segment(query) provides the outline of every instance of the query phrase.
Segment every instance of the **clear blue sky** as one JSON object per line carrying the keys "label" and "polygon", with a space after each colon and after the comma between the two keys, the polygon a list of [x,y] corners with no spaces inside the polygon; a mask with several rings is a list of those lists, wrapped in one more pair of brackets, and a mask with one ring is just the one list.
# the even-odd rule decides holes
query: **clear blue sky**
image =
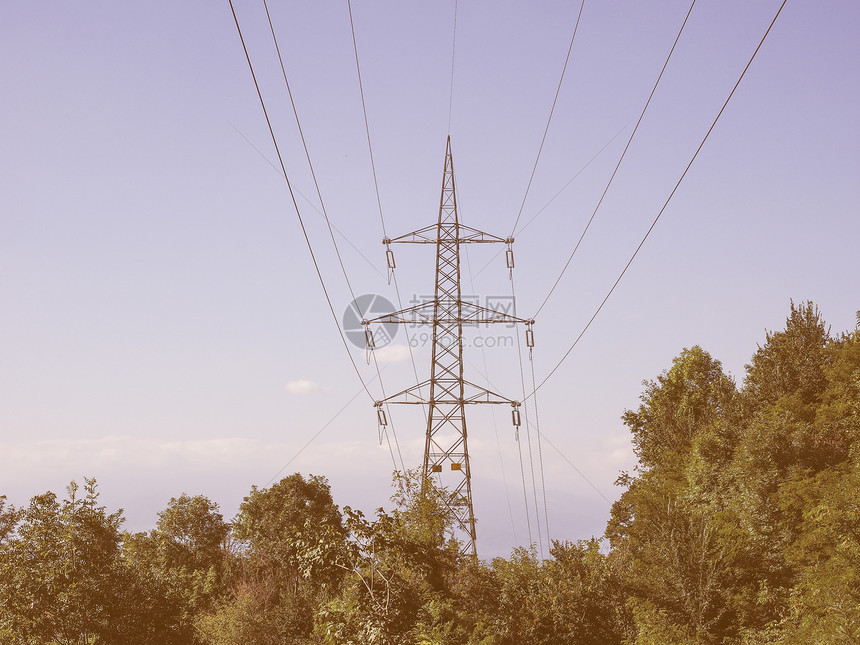
{"label": "clear blue sky", "polygon": [[[109,507],[125,507],[129,529],[147,529],[172,495],[205,493],[230,517],[252,484],[264,485],[346,404],[346,408],[285,471],[328,475],[337,502],[370,509],[387,503],[392,457],[378,442],[374,409],[360,389],[328,311],[282,180],[270,165],[275,156],[227,2],[46,2],[5,2],[0,10],[0,121],[3,131],[0,159],[0,491],[16,504],[82,476],[97,476]],[[815,300],[835,332],[852,328],[859,308],[860,42],[860,7],[855,2],[790,0],[731,103],[631,269],[578,347],[538,395],[542,430],[565,457],[543,444],[551,537],[571,540],[602,533],[618,472],[636,463],[619,415],[637,405],[642,379],[655,378],[684,346],[702,345],[738,379],[766,329],[781,328],[791,300]],[[515,242],[518,312],[529,316],[542,301],[596,204],[689,6],[683,2],[589,2],[585,6],[577,40],[521,222],[536,217]],[[537,320],[535,362],[538,379],[549,371],[589,319],[670,192],[779,6],[779,1],[699,0],[660,87],[602,208],[562,282]],[[507,236],[520,208],[571,36],[578,2],[459,2],[451,127],[461,219],[472,226]],[[358,2],[353,7],[383,211],[390,236],[431,224],[437,216],[450,93],[454,3]],[[382,233],[369,163],[346,2],[270,3],[319,184],[356,293],[394,294],[385,278]],[[520,469],[507,410],[476,410],[469,421],[480,552],[491,556],[528,541]],[[294,185],[311,199],[314,193],[260,2],[237,0],[236,6]],[[521,390],[515,349],[466,349],[470,379],[483,383],[484,359],[497,389],[516,399]],[[351,300],[321,218],[309,201],[299,200],[337,312]],[[484,297],[510,293],[504,259],[485,248],[471,248],[464,291]],[[400,246],[396,252],[403,300],[432,292],[432,249]],[[394,418],[405,462],[420,464],[424,420],[405,410]],[[388,394],[414,382],[398,336],[382,373]],[[367,380],[375,375],[358,349],[353,355]],[[418,351],[418,369],[426,373],[429,354]]]}

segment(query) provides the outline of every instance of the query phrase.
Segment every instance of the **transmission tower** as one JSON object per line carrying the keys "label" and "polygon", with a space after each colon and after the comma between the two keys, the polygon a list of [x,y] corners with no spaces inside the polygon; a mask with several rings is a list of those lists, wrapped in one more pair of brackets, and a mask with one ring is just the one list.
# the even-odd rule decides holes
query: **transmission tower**
{"label": "transmission tower", "polygon": [[397,243],[436,244],[435,292],[432,300],[386,315],[364,321],[368,349],[374,348],[373,324],[432,324],[432,355],[429,379],[375,403],[380,426],[387,426],[386,407],[390,404],[428,405],[428,410],[422,473],[424,481],[435,475],[449,490],[442,501],[454,518],[463,537],[463,550],[477,557],[475,518],[473,508],[465,406],[475,404],[506,404],[512,406],[512,420],[517,430],[520,425],[519,403],[465,380],[463,358],[463,326],[497,323],[526,325],[526,345],[533,346],[532,322],[461,298],[460,245],[470,243],[502,243],[507,245],[507,267],[513,269],[512,238],[501,238],[461,224],[458,218],[450,135],[447,140],[438,223],[398,237],[384,239],[389,270],[394,270],[394,256],[389,245]]}

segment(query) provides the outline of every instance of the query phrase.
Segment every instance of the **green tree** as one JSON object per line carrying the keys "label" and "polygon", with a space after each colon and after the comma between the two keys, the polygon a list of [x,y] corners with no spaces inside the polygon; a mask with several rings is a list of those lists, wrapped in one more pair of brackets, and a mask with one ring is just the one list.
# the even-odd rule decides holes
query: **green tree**
{"label": "green tree", "polygon": [[767,332],[765,344],[757,349],[748,365],[741,396],[744,409],[743,427],[733,461],[727,469],[730,483],[724,490],[726,501],[733,509],[742,531],[746,563],[743,582],[734,603],[739,623],[750,633],[779,629],[788,616],[800,569],[788,555],[793,545],[801,536],[808,502],[791,492],[809,486],[818,474],[846,459],[850,439],[845,425],[837,420],[843,414],[826,411],[828,394],[835,375],[831,373],[838,341],[833,340],[818,309],[811,301],[799,306],[792,302],[784,330]]}
{"label": "green tree", "polygon": [[495,558],[482,585],[482,610],[470,609],[481,618],[468,642],[492,645],[620,645],[632,630],[631,618],[625,605],[626,597],[619,565],[621,561],[615,555],[602,555],[598,539],[576,542],[553,542],[548,560],[539,560],[534,549],[515,548],[510,558]]}
{"label": "green tree", "polygon": [[818,308],[811,301],[797,306],[792,300],[784,331],[767,332],[765,345],[759,347],[748,366],[744,386],[744,396],[747,404],[753,414],[781,402],[781,407],[791,411],[794,415],[808,421],[813,419],[815,410],[826,387],[827,379],[825,371],[825,350],[829,337],[829,332]]}
{"label": "green tree", "polygon": [[613,508],[607,531],[613,554],[621,558],[639,645],[666,643],[763,643],[857,642],[858,556],[856,535],[857,439],[860,434],[860,353],[857,332],[833,339],[814,304],[791,305],[784,330],[768,333],[747,367],[743,388],[738,394],[713,360],[698,348],[684,351],[656,381],[647,382],[640,409],[624,413],[640,460],[635,476],[623,474],[618,482],[627,488]]}
{"label": "green tree", "polygon": [[159,514],[156,530],[163,545],[166,566],[170,568],[185,568],[191,570],[207,570],[222,564],[224,553],[224,542],[230,530],[229,525],[224,521],[217,504],[202,495],[192,497],[184,493],[178,498],[171,498],[167,508]]}
{"label": "green tree", "polygon": [[641,397],[642,403],[637,411],[626,410],[622,418],[633,434],[634,449],[639,459],[639,468],[646,469],[668,463],[676,456],[683,456],[689,453],[697,436],[714,424],[733,403],[737,390],[731,379],[722,372],[721,364],[698,346],[689,349],[685,349],[674,359],[672,367],[652,381],[645,381],[645,391]]}
{"label": "green tree", "polygon": [[86,479],[82,495],[75,481],[68,486],[68,498],[60,502],[52,492],[34,497],[28,506],[4,518],[5,535],[0,542],[0,630],[9,642],[36,645],[95,643],[106,645],[172,643],[170,611],[124,563],[120,556],[122,511],[109,513],[99,504],[95,479]]}
{"label": "green tree", "polygon": [[781,489],[781,504],[798,512],[801,518],[795,538],[787,550],[787,559],[798,572],[796,585],[791,590],[790,608],[784,620],[785,643],[827,642],[836,645],[860,642],[860,505],[857,494],[860,486],[860,334],[857,330],[827,344],[828,360],[824,370],[827,381],[812,427],[813,441],[809,447],[819,452],[806,476],[794,479]]}
{"label": "green tree", "polygon": [[647,381],[639,410],[625,412],[622,418],[633,434],[634,446],[640,459],[637,477],[623,475],[618,482],[627,488],[613,507],[606,533],[615,552],[624,554],[626,584],[633,598],[631,604],[643,644],[670,637],[681,642],[715,642],[731,633],[734,620],[731,601],[737,582],[738,559],[743,556],[736,519],[719,491],[726,483],[722,469],[732,460],[738,439],[737,389],[731,379],[722,372],[721,364],[698,346],[683,350],[670,369],[653,381]]}
{"label": "green tree", "polygon": [[229,560],[225,544],[230,528],[223,520],[216,503],[201,495],[191,497],[184,493],[178,498],[171,498],[167,508],[160,512],[156,528],[148,533],[123,534],[123,556],[126,562],[164,596],[178,614],[176,630],[182,642],[195,643],[194,624],[196,617],[211,609],[217,600],[225,594]]}
{"label": "green tree", "polygon": [[339,597],[323,605],[317,612],[317,632],[326,643],[389,645],[411,642],[465,642],[467,626],[461,620],[457,599],[452,590],[453,578],[461,559],[459,543],[453,538],[453,519],[444,500],[452,495],[445,488],[438,488],[429,480],[423,480],[417,470],[395,474],[395,493],[392,499],[398,507],[390,513],[378,508],[374,521],[370,521],[359,511],[344,507],[348,537],[335,561],[345,574],[343,591]]}
{"label": "green tree", "polygon": [[308,636],[313,626],[312,608],[307,600],[299,595],[281,594],[264,583],[242,582],[234,590],[232,599],[220,606],[218,610],[201,616],[196,624],[198,634],[202,641],[214,645],[235,645],[251,643],[258,645],[280,645],[287,642],[293,645],[311,642]]}
{"label": "green tree", "polygon": [[343,572],[335,563],[337,553],[343,548],[345,532],[340,511],[333,501],[328,483],[323,477],[313,476],[306,478],[296,472],[269,488],[253,488],[242,504],[232,526],[236,550],[231,592],[223,601],[197,619],[198,636],[205,642],[220,645],[254,643],[307,643],[312,635],[314,609],[319,603],[329,599],[337,592]]}
{"label": "green tree", "polygon": [[312,475],[306,479],[297,473],[283,479],[268,489],[253,488],[242,504],[233,525],[234,536],[240,543],[248,571],[255,576],[265,576],[277,581],[278,585],[297,593],[303,585],[313,591],[330,588],[337,584],[341,572],[325,557],[330,544],[337,544],[344,536],[341,513],[332,499],[329,485],[325,478]]}

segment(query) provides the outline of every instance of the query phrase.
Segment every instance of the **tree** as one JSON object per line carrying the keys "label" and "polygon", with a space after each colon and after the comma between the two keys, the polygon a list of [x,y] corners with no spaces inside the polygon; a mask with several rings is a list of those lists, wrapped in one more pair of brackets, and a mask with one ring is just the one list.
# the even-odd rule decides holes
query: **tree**
{"label": "tree", "polygon": [[856,536],[860,417],[860,341],[859,332],[832,338],[815,304],[791,305],[784,330],[766,333],[766,341],[752,356],[741,391],[737,394],[714,360],[697,348],[684,351],[656,381],[647,382],[639,410],[624,415],[640,459],[635,476],[624,474],[618,481],[627,488],[613,508],[607,531],[613,553],[622,557],[638,645],[665,643],[763,643],[857,642],[859,614],[855,611],[860,597],[860,548]]}
{"label": "tree", "polygon": [[456,599],[451,588],[453,573],[461,562],[460,545],[452,536],[453,519],[444,500],[450,493],[445,489],[436,487],[431,480],[423,480],[418,470],[395,474],[395,493],[392,499],[398,507],[390,513],[378,508],[374,521],[366,519],[363,512],[344,507],[348,537],[337,557],[336,563],[346,575],[342,595],[320,607],[317,613],[317,632],[326,643],[347,643],[381,645],[395,645],[406,642],[458,642],[456,633],[462,637],[465,630],[459,619]]}
{"label": "tree", "polygon": [[234,537],[240,542],[248,571],[257,576],[266,575],[295,594],[304,585],[313,591],[334,586],[340,577],[339,570],[330,563],[320,550],[344,537],[341,514],[332,499],[329,485],[325,478],[312,475],[306,479],[297,473],[283,479],[268,489],[259,489],[255,486],[244,500],[233,525]]}
{"label": "tree", "polygon": [[[836,403],[835,390],[846,375],[832,372],[840,341],[832,339],[818,308],[811,301],[799,306],[792,302],[784,330],[767,332],[765,345],[758,347],[748,366],[741,395],[744,411],[743,428],[732,464],[727,469],[731,483],[725,490],[725,498],[734,509],[743,533],[747,564],[743,589],[736,596],[735,605],[739,622],[750,630],[774,629],[787,619],[801,568],[788,555],[804,531],[803,518],[810,503],[792,492],[813,485],[817,474],[837,465],[847,457],[850,443],[850,423],[846,424],[845,405]],[[835,406],[828,406],[828,398]]]}
{"label": "tree", "polygon": [[825,348],[830,337],[820,312],[812,302],[796,306],[792,300],[784,331],[766,333],[766,344],[758,348],[751,361],[746,367],[747,372],[744,384],[744,392],[746,403],[753,414],[779,402],[800,419],[810,421],[814,416],[814,411],[826,386],[825,361]]}
{"label": "tree", "polygon": [[674,455],[683,455],[689,452],[697,435],[709,428],[732,405],[736,392],[735,384],[722,371],[721,364],[698,346],[689,349],[685,349],[673,361],[672,367],[659,376],[656,381],[645,381],[646,390],[641,397],[642,403],[637,411],[626,410],[622,418],[633,434],[634,450],[639,458],[640,468],[650,468],[671,460]]}
{"label": "tree", "polygon": [[267,595],[264,586],[242,581],[234,590],[234,596],[229,602],[225,602],[218,610],[201,616],[196,623],[197,632],[202,641],[211,645],[280,645],[287,642],[293,645],[309,642],[308,636],[313,626],[312,608],[303,596],[281,595],[276,599]]}
{"label": "tree", "polygon": [[[312,630],[314,607],[336,593],[343,571],[334,564],[335,554],[342,548],[345,535],[340,511],[333,501],[328,483],[323,477],[311,476],[306,479],[297,472],[269,488],[259,489],[255,486],[244,500],[233,523],[233,536],[236,541],[236,559],[231,595],[197,620],[197,631],[202,641],[218,645],[244,644],[250,642],[268,644],[308,642]],[[174,526],[165,515],[165,523]]]}
{"label": "tree", "polygon": [[197,616],[211,609],[219,598],[225,594],[228,560],[224,544],[229,532],[229,525],[224,522],[216,503],[201,495],[191,497],[184,493],[178,498],[171,498],[167,508],[160,512],[156,529],[147,533],[123,534],[123,558],[135,570],[140,578],[147,579],[160,595],[168,599],[176,614],[176,635],[182,642],[195,643],[194,622]]}
{"label": "tree", "polygon": [[721,364],[698,346],[683,351],[656,381],[647,381],[639,410],[624,412],[623,421],[631,430],[639,461],[637,477],[623,475],[618,482],[627,489],[613,506],[606,532],[615,553],[624,553],[625,580],[643,644],[672,637],[680,642],[709,642],[730,634],[734,620],[731,602],[737,580],[739,550],[737,521],[719,491],[726,483],[723,471],[733,458],[738,440],[737,390],[731,379],[722,372]]}
{"label": "tree", "polygon": [[860,330],[829,342],[827,350],[829,356],[824,369],[827,381],[812,427],[814,440],[809,447],[816,451],[810,475],[790,481],[781,492],[781,505],[797,510],[801,517],[795,539],[786,551],[787,559],[798,572],[797,583],[792,590],[791,609],[785,620],[785,643],[798,644],[810,642],[824,642],[841,645],[860,641],[860,503],[856,494],[860,487],[860,344]]}
{"label": "tree", "polygon": [[860,642],[860,501],[857,496],[860,485],[860,460],[847,464],[821,472],[812,479],[799,482],[786,492],[805,501],[802,525],[797,538],[787,552],[788,559],[800,572],[791,593],[791,607],[785,619],[785,642],[794,645],[815,642],[844,645]]}
{"label": "tree", "polygon": [[4,495],[0,495],[0,545],[4,544],[8,538],[12,535],[19,520],[19,513],[14,506],[10,505],[7,509],[7,497]]}
{"label": "tree", "polygon": [[97,485],[95,479],[85,479],[82,497],[78,484],[72,482],[67,489],[69,497],[60,503],[52,492],[34,497],[28,506],[4,517],[5,535],[0,543],[0,631],[12,642],[34,645],[96,643],[103,645],[173,643],[169,630],[169,611],[133,574],[120,558],[122,511],[111,513],[98,504]]}
{"label": "tree", "polygon": [[174,569],[183,567],[189,570],[206,570],[221,565],[224,553],[223,544],[230,530],[229,525],[223,521],[218,505],[202,495],[192,497],[184,493],[178,498],[171,498],[167,508],[159,514],[156,531],[163,545],[166,566]]}

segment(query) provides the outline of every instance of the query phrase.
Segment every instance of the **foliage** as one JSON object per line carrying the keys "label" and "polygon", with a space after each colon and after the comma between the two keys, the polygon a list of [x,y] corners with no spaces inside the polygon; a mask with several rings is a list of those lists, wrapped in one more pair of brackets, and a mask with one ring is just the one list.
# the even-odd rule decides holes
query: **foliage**
{"label": "foliage", "polygon": [[224,522],[216,504],[204,496],[190,496],[184,493],[178,498],[172,498],[165,510],[160,512],[156,528],[149,533],[123,534],[123,558],[140,576],[159,588],[161,594],[177,612],[178,618],[175,627],[181,641],[190,643],[197,642],[194,635],[194,623],[197,615],[211,608],[222,594],[228,561],[224,543],[229,533],[229,525]]}
{"label": "foliage", "polygon": [[672,368],[658,377],[656,381],[645,381],[646,390],[641,398],[643,402],[637,412],[627,411],[622,417],[625,424],[631,429],[635,450],[643,469],[651,468],[672,459],[674,454],[683,454],[689,452],[696,437],[709,428],[731,405],[736,393],[734,384],[722,371],[720,362],[696,345],[691,349],[684,349],[680,355],[674,359]]}
{"label": "foliage", "polygon": [[625,554],[624,581],[636,627],[635,643],[855,643],[860,635],[860,553],[857,541],[857,505],[860,423],[860,338],[856,331],[833,339],[814,304],[791,305],[784,330],[768,333],[747,367],[743,387],[737,391],[715,361],[699,348],[683,351],[668,371],[647,385],[639,410],[625,412],[623,420],[630,427],[640,462],[636,476],[625,475],[618,481],[626,489],[614,506],[607,530],[614,552]]}
{"label": "foliage", "polygon": [[378,508],[375,520],[369,521],[361,511],[345,507],[347,538],[336,560],[337,566],[346,574],[344,590],[340,597],[321,607],[317,617],[317,632],[325,643],[361,643],[385,645],[412,641],[418,638],[430,643],[456,630],[450,606],[451,596],[449,580],[460,559],[460,544],[450,536],[453,520],[442,500],[449,495],[447,490],[436,488],[430,480],[422,480],[416,470],[396,475],[394,500],[398,507],[392,514]]}
{"label": "foliage", "polygon": [[623,491],[612,508],[604,539],[554,543],[545,561],[528,547],[486,564],[463,552],[449,508],[456,500],[415,471],[395,474],[392,510],[377,509],[372,518],[353,508],[336,506],[326,478],[293,474],[268,488],[252,488],[232,522],[225,522],[216,503],[200,495],[172,498],[149,533],[121,533],[122,511],[110,513],[99,503],[95,479],[71,484],[63,501],[50,492],[35,496],[26,507],[14,508],[0,495],[0,645],[245,645],[342,645],[746,645],[822,643],[844,645],[860,640],[860,329],[833,337],[813,303],[791,304],[784,330],[769,332],[750,360],[740,389],[715,358],[698,346],[682,350],[664,373],[645,383],[639,406],[622,414],[640,463],[617,479]]}
{"label": "foliage", "polygon": [[341,570],[335,565],[335,557],[344,540],[341,512],[333,502],[327,481],[322,477],[311,476],[306,479],[296,472],[269,488],[259,489],[255,486],[244,500],[232,525],[232,536],[235,541],[234,571],[226,597],[215,609],[200,614],[197,621],[197,636],[204,642],[222,645],[246,643],[301,643],[309,640],[313,626],[313,608],[334,593],[340,584]]}
{"label": "foliage", "polygon": [[297,593],[303,584],[318,587],[332,586],[338,582],[339,572],[327,556],[327,548],[341,539],[344,533],[340,512],[333,501],[327,481],[323,477],[311,476],[306,479],[297,473],[283,479],[268,489],[253,488],[240,507],[239,513],[233,523],[233,536],[241,545],[247,574],[257,579],[270,576],[280,586]]}
{"label": "foliage", "polygon": [[61,502],[50,492],[34,497],[27,508],[5,512],[3,520],[4,536],[0,544],[0,632],[8,642],[37,645],[59,643],[175,643],[171,627],[174,617],[170,608],[146,582],[136,577],[120,558],[122,511],[109,514],[103,506],[99,506],[95,479],[86,479],[82,497],[78,484],[72,482],[67,489],[68,498]]}

